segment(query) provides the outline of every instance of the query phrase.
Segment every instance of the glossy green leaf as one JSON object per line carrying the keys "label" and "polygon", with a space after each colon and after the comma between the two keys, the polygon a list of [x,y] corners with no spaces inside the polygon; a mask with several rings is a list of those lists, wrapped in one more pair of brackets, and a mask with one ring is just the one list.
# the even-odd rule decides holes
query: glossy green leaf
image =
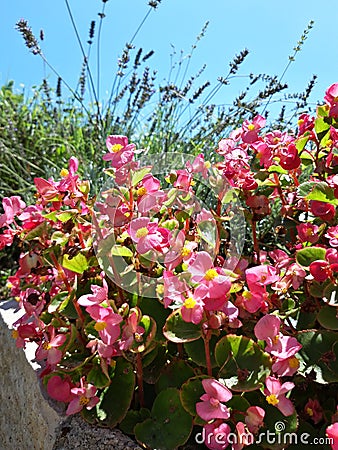
{"label": "glossy green leaf", "polygon": [[76,273],[82,274],[85,270],[87,270],[89,266],[86,258],[83,254],[79,253],[76,256],[72,257],[69,256],[71,255],[65,254],[63,257],[61,265],[65,268],[72,271]]}
{"label": "glossy green leaf", "polygon": [[309,267],[311,263],[317,260],[325,260],[326,250],[325,248],[317,247],[307,247],[297,251],[296,256],[296,260],[298,264],[304,267]]}
{"label": "glossy green leaf", "polygon": [[175,310],[167,319],[163,331],[164,336],[170,341],[176,343],[183,343],[193,341],[198,339],[202,336],[202,331],[200,326],[189,322],[185,322],[182,317],[180,310]]}

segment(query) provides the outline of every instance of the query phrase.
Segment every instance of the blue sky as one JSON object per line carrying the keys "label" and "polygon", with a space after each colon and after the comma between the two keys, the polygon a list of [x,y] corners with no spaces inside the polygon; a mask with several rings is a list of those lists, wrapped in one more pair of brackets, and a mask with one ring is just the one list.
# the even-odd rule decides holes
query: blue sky
{"label": "blue sky", "polygon": [[[281,75],[288,61],[288,57],[308,22],[314,20],[315,24],[301,52],[286,74],[284,81],[289,84],[290,92],[303,90],[314,73],[318,75],[317,85],[311,98],[313,102],[322,99],[324,91],[327,87],[338,80],[338,9],[335,1],[318,2],[313,0],[273,2],[265,0],[247,1],[208,0],[163,0],[157,10],[152,12],[133,43],[138,47],[142,47],[145,52],[154,49],[155,55],[148,61],[151,68],[157,70],[159,82],[167,76],[171,65],[170,54],[174,46],[178,56],[182,49],[187,54],[206,20],[211,21],[206,35],[196,49],[187,75],[191,75],[203,65],[207,65],[204,77],[215,83],[218,77],[227,74],[229,60],[244,48],[248,48],[250,53],[240,72],[243,76],[251,72]],[[72,86],[76,85],[82,62],[81,53],[77,44],[64,1],[38,0],[4,0],[0,20],[0,41],[1,45],[0,78],[1,85],[13,79],[17,88],[24,84],[28,93],[31,86],[39,84],[44,74],[43,65],[38,56],[32,56],[25,47],[21,37],[15,29],[15,23],[21,18],[27,19],[36,35],[43,28],[45,37],[42,47],[48,59]],[[101,99],[109,88],[116,69],[116,60],[124,45],[131,37],[148,10],[147,0],[109,0],[106,4],[106,17],[103,24],[101,56]],[[90,21],[97,18],[102,5],[101,0],[69,0],[82,40],[86,43]],[[239,77],[229,87],[225,87],[217,97],[217,103],[230,103],[247,82]],[[94,47],[91,60],[94,74],[96,73]],[[47,71],[51,84],[55,86],[55,78]]]}

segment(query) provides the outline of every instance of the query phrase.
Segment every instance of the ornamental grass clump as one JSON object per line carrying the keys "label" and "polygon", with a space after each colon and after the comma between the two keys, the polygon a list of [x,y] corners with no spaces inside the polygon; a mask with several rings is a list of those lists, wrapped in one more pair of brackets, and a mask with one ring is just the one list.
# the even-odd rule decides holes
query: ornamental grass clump
{"label": "ornamental grass clump", "polygon": [[261,115],[247,121],[220,140],[211,165],[202,153],[196,156],[175,153],[157,156],[140,149],[125,136],[112,134],[106,138],[107,152],[103,155],[106,181],[98,197],[91,197],[89,183],[78,176],[78,160],[73,156],[58,180],[35,177],[36,203],[28,206],[19,196],[4,197],[0,241],[1,249],[16,245],[21,249],[17,271],[8,278],[8,288],[22,310],[22,315],[14,325],[13,336],[21,349],[30,341],[36,344],[36,359],[44,363],[40,375],[49,396],[65,404],[66,415],[79,413],[89,422],[111,427],[117,426],[147,448],[173,449],[202,442],[209,449],[240,449],[255,443],[255,448],[297,448],[288,440],[293,433],[310,443],[317,441],[337,449],[337,345],[338,215],[338,83],[326,90],[325,103],[317,108],[316,116],[301,114],[295,131],[265,130],[266,121]]}

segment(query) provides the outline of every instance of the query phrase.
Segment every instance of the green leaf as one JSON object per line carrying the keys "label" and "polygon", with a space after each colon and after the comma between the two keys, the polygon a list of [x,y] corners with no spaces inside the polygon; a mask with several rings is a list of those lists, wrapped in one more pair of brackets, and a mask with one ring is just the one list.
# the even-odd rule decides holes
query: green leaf
{"label": "green leaf", "polygon": [[170,387],[180,388],[182,384],[195,375],[194,370],[185,361],[179,360],[170,363],[165,369],[156,384],[157,391],[161,391],[166,389]]}
{"label": "green leaf", "polygon": [[259,389],[267,376],[270,372],[271,368],[271,361],[269,355],[262,350],[253,340],[243,336],[231,335],[227,335],[218,342],[215,348],[215,358],[217,363],[220,368],[219,377],[229,381],[231,378],[231,389],[237,391],[249,391]]}
{"label": "green leaf", "polygon": [[327,119],[320,117],[318,117],[315,121],[315,126],[314,128],[318,138],[321,143],[326,136],[329,135],[330,124],[326,121]]}
{"label": "green leaf", "polygon": [[311,191],[305,198],[308,200],[315,200],[328,203],[335,205],[338,205],[338,200],[334,195],[333,189],[329,187],[326,183],[323,183],[319,182],[321,183],[316,183]]}
{"label": "green leaf", "polygon": [[309,139],[310,135],[311,134],[307,134],[309,135],[303,136],[299,138],[295,141],[295,145],[299,153],[300,152],[304,149]]}
{"label": "green leaf", "polygon": [[198,339],[202,336],[202,331],[200,326],[189,322],[185,322],[182,317],[180,310],[175,310],[167,319],[163,331],[164,336],[170,341],[176,343],[183,343],[193,341]]}
{"label": "green leaf", "polygon": [[110,379],[104,372],[99,362],[94,365],[94,366],[89,372],[87,376],[87,381],[92,384],[97,388],[100,389],[105,388],[110,385]]}
{"label": "green leaf", "polygon": [[311,263],[317,260],[325,260],[326,250],[326,249],[319,247],[307,247],[297,251],[296,255],[296,259],[297,263],[303,267],[309,267]]}
{"label": "green leaf", "polygon": [[124,419],[130,406],[133,397],[135,385],[135,376],[132,364],[128,362],[123,358],[117,358],[116,361],[115,371],[112,377],[110,386],[106,388],[101,396],[101,400],[97,407],[97,413],[102,425],[112,427],[114,427]]}
{"label": "green leaf", "polygon": [[76,273],[82,274],[85,270],[87,270],[89,266],[86,258],[83,254],[79,253],[77,255],[71,258],[70,255],[66,254],[63,257],[61,265],[65,268],[72,271]]}
{"label": "green leaf", "polygon": [[[204,341],[201,337],[200,339],[190,342],[184,344],[184,348],[188,355],[191,360],[198,365],[203,367],[207,367],[205,352]],[[214,354],[216,344],[218,340],[217,336],[212,336],[209,342],[210,355],[211,363],[212,367],[216,367],[217,365]]]}
{"label": "green leaf", "polygon": [[318,321],[324,328],[332,330],[338,330],[338,320],[337,313],[338,315],[338,310],[336,307],[330,306],[325,306],[323,307],[322,307],[317,316]]}
{"label": "green leaf", "polygon": [[144,421],[146,419],[150,417],[150,412],[149,410],[145,408],[141,408],[140,410],[129,410],[122,422],[120,423],[119,428],[123,433],[131,435],[134,435],[134,429],[136,425],[137,424]]}
{"label": "green leaf", "polygon": [[184,444],[188,439],[192,430],[192,417],[186,412],[181,403],[179,392],[176,388],[169,388],[161,392],[156,398],[153,405],[151,413],[151,417],[140,423],[135,426],[135,436],[137,440],[142,446],[153,449],[166,450],[173,450]]}
{"label": "green leaf", "polygon": [[138,305],[141,310],[143,314],[149,315],[155,319],[157,326],[156,336],[155,339],[159,342],[166,342],[165,338],[162,331],[166,321],[170,313],[170,309],[165,309],[163,305],[155,298],[148,298],[144,297],[139,300],[139,305]]}
{"label": "green leaf", "polygon": [[272,173],[287,174],[288,172],[288,171],[284,169],[280,166],[275,165],[271,165],[268,169],[268,172]]}
{"label": "green leaf", "polygon": [[144,167],[143,169],[137,170],[133,172],[132,181],[132,185],[133,187],[137,185],[138,183],[142,181],[146,174],[150,173],[152,169],[152,167]]}
{"label": "green leaf", "polygon": [[68,241],[70,237],[60,231],[56,231],[52,234],[51,239],[51,241],[58,245],[64,246]]}
{"label": "green leaf", "polygon": [[330,283],[324,288],[323,293],[323,301],[328,304],[328,305],[337,307],[338,305],[338,287],[334,285],[331,283]]}
{"label": "green leaf", "polygon": [[302,349],[298,353],[301,364],[299,372],[306,375],[313,371],[316,377],[314,381],[324,384],[338,381],[338,357],[337,353],[338,349],[335,345],[338,340],[338,333],[333,331],[319,330],[308,330],[298,333],[297,338],[298,342],[302,345]]}
{"label": "green leaf", "polygon": [[111,254],[114,256],[128,257],[132,257],[133,255],[133,253],[128,247],[120,245],[114,245],[111,250]]}

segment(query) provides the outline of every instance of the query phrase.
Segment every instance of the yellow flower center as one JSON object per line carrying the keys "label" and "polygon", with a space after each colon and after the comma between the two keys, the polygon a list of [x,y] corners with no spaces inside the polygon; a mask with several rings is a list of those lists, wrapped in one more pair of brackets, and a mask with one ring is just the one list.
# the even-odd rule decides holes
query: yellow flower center
{"label": "yellow flower center", "polygon": [[164,285],[160,284],[158,285],[157,285],[156,289],[156,293],[160,295],[162,295],[164,292]]}
{"label": "yellow flower center", "polygon": [[261,282],[265,282],[267,278],[267,276],[266,275],[262,275],[261,278]]}
{"label": "yellow flower center", "polygon": [[97,322],[94,326],[95,330],[99,332],[99,331],[103,331],[106,327],[107,326],[106,322]]}
{"label": "yellow flower center", "polygon": [[253,124],[249,124],[248,126],[248,130],[253,131],[255,129],[255,125]]}
{"label": "yellow flower center", "polygon": [[291,359],[290,357],[289,364],[288,362],[290,368],[297,368],[297,370],[300,364],[299,361],[296,357],[292,357]]}
{"label": "yellow flower center", "polygon": [[143,228],[138,229],[136,233],[136,237],[139,238],[141,238],[147,236],[149,232],[147,228],[145,227],[141,227]]}
{"label": "yellow flower center", "polygon": [[190,309],[194,308],[194,307],[196,304],[197,303],[195,299],[191,297],[190,297],[185,300],[184,305],[186,308]]}
{"label": "yellow flower center", "polygon": [[218,274],[216,270],[217,269],[210,269],[206,271],[205,276],[204,275],[205,280],[210,281],[211,281],[218,276]]}
{"label": "yellow flower center", "polygon": [[180,252],[183,258],[184,257],[189,256],[191,252],[192,251],[188,248],[187,247],[183,247]]}
{"label": "yellow flower center", "polygon": [[8,281],[6,284],[6,286],[9,290],[10,289],[14,286],[13,285],[12,283]]}
{"label": "yellow flower center", "polygon": [[49,350],[53,347],[47,342],[45,342],[44,344],[43,342],[42,348],[45,350]]}
{"label": "yellow flower center", "polygon": [[333,103],[338,103],[338,96],[337,96],[335,97],[334,97],[333,101],[335,102]]}
{"label": "yellow flower center", "polygon": [[137,192],[137,196],[142,196],[146,194],[147,192],[146,188],[144,186],[140,187],[138,190],[137,188],[136,194]]}
{"label": "yellow flower center", "polygon": [[306,410],[306,413],[311,417],[312,417],[314,413],[313,412],[312,408],[308,407]]}
{"label": "yellow flower center", "polygon": [[244,291],[242,295],[242,297],[243,297],[247,300],[251,300],[252,298],[252,293],[248,291]]}
{"label": "yellow flower center", "polygon": [[212,166],[211,165],[210,161],[206,161],[204,164],[205,168],[208,169]]}
{"label": "yellow flower center", "polygon": [[312,229],[310,228],[309,227],[306,231],[306,235],[309,237],[313,236],[314,234]]}
{"label": "yellow flower center", "polygon": [[333,143],[334,142],[330,139],[329,138],[326,142],[326,147],[330,147]]}
{"label": "yellow flower center", "polygon": [[12,333],[12,337],[15,339],[17,339],[19,336],[18,330],[13,330]]}
{"label": "yellow flower center", "polygon": [[80,405],[85,406],[89,403],[90,399],[84,396],[81,396],[79,400]]}
{"label": "yellow flower center", "polygon": [[276,335],[272,340],[274,345],[276,345],[278,343],[279,339],[279,335]]}
{"label": "yellow flower center", "polygon": [[302,119],[298,120],[297,124],[298,122],[298,126],[300,126],[305,122],[303,121],[305,120]]}
{"label": "yellow flower center", "polygon": [[123,147],[121,144],[114,144],[111,148],[112,152],[116,153],[120,151]]}
{"label": "yellow flower center", "polygon": [[60,176],[63,177],[65,177],[69,175],[69,171],[65,168],[63,168],[60,172]]}
{"label": "yellow flower center", "polygon": [[279,401],[276,396],[275,394],[272,394],[266,397],[266,401],[270,404],[274,406],[278,404],[279,402]]}

